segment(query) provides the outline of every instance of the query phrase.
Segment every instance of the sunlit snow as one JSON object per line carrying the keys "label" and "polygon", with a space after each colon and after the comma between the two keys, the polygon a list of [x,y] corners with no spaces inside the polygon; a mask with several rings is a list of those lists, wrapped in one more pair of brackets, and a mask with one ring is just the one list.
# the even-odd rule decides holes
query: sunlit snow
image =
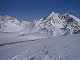
{"label": "sunlit snow", "polygon": [[80,31],[80,23],[79,21],[80,19],[76,17],[69,14],[70,15],[64,14],[63,15],[58,13],[52,12],[51,14],[44,18],[43,16],[40,20],[34,21],[36,22],[24,21],[20,22],[17,18],[9,16],[0,16],[0,60],[80,60],[80,33],[79,35]]}

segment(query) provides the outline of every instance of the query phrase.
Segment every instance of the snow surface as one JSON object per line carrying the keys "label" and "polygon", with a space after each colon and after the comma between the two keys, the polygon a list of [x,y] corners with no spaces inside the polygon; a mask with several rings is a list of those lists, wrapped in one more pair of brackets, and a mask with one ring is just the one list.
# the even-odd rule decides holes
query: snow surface
{"label": "snow surface", "polygon": [[[40,37],[34,38],[35,34],[34,33],[32,38],[32,36],[28,36],[28,38],[30,37],[31,39],[27,39],[27,36],[23,37],[25,36],[20,36],[24,38],[20,38],[20,40],[17,40],[15,39],[19,37],[17,35],[16,38],[8,37],[7,38],[8,39],[6,42],[6,36],[4,36],[4,39],[2,37],[2,39],[0,38],[0,40],[4,40],[5,40],[3,43],[0,43],[0,60],[33,60],[31,59],[38,60],[61,60],[59,59],[64,60],[80,60],[80,34],[69,35],[67,36],[53,37],[47,37],[47,36],[43,38],[42,36],[42,38]],[[8,36],[9,36],[8,32],[7,35]],[[1,37],[2,34],[0,34],[0,36]],[[12,37],[14,35],[13,33]]]}
{"label": "snow surface", "polygon": [[62,15],[58,13],[52,12],[49,16],[41,18],[39,21],[31,22],[27,21],[23,21],[21,22],[17,20],[17,18],[9,16],[0,16],[0,60],[80,60],[80,33],[79,35],[80,31],[80,22],[78,18],[74,16],[69,14],[70,15],[64,14]]}

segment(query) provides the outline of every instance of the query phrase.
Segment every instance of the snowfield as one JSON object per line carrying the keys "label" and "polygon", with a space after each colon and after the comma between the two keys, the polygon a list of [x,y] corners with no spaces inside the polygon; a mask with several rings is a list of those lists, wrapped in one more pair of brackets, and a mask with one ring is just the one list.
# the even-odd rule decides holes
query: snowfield
{"label": "snowfield", "polygon": [[49,16],[45,17],[43,17],[39,20],[32,22],[26,21],[22,21],[20,22],[17,18],[10,16],[0,16],[0,60],[80,60],[80,19],[71,14],[66,14],[68,13],[63,14],[52,12]]}
{"label": "snowfield", "polygon": [[[61,38],[61,35],[58,39],[58,37],[47,38],[47,35],[46,38],[41,38],[36,36],[37,38],[37,39],[33,37],[34,38],[32,39],[25,39],[27,36],[23,37],[23,40],[21,37],[21,43],[18,39],[18,41],[15,39],[19,37],[16,36],[16,38],[12,38],[11,36],[9,40],[9,36],[7,41],[6,40],[6,36],[4,36],[4,39],[0,39],[1,40],[5,40],[6,42],[4,43],[0,43],[0,60],[33,60],[31,59],[38,60],[45,60],[43,59],[48,60],[46,59],[51,60],[80,60],[80,34],[75,34],[77,35],[73,35],[63,36]],[[32,36],[28,36],[28,37],[32,38]],[[2,33],[0,36],[1,38]],[[7,34],[8,36],[10,35],[8,34]],[[1,45],[2,44],[4,45]]]}

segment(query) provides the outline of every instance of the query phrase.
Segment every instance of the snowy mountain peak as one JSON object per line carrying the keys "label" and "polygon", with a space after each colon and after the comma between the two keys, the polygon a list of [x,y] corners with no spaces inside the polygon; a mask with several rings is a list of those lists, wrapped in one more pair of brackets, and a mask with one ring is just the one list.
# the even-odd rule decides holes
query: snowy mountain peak
{"label": "snowy mountain peak", "polygon": [[0,16],[0,31],[3,32],[15,32],[20,30],[21,28],[20,27],[20,23],[15,17],[9,16]]}
{"label": "snowy mountain peak", "polygon": [[49,16],[52,17],[50,16],[55,16],[59,15],[59,13],[51,12]]}
{"label": "snowy mountain peak", "polygon": [[39,31],[40,29],[41,31],[45,30],[50,33],[54,35],[58,35],[61,34],[59,35],[63,34],[62,35],[66,34],[71,33],[71,34],[76,33],[80,31],[80,19],[72,15],[68,14],[67,13],[63,14],[52,12],[49,16],[45,17],[43,17],[42,20],[41,18],[39,22],[41,23],[38,23],[38,29],[40,27]]}
{"label": "snowy mountain peak", "polygon": [[55,12],[51,12],[50,16],[52,16],[56,14]]}
{"label": "snowy mountain peak", "polygon": [[75,20],[79,22],[80,22],[80,19],[75,16],[70,14],[69,16],[73,18]]}
{"label": "snowy mountain peak", "polygon": [[41,19],[34,22],[25,21],[19,22],[21,21],[17,20],[17,18],[10,16],[0,16],[0,31],[7,32],[17,32],[18,31],[26,33],[27,31],[27,33],[30,32],[30,33],[33,32],[46,32],[47,34],[54,35],[54,36],[61,35],[72,34],[80,32],[80,19],[74,16],[75,15],[67,14],[68,13],[62,14],[53,12],[51,13],[47,16],[41,18]]}

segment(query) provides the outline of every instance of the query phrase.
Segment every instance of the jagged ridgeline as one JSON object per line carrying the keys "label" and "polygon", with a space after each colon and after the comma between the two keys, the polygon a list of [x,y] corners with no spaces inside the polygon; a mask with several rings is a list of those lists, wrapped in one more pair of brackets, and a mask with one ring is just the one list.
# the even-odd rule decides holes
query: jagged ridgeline
{"label": "jagged ridgeline", "polygon": [[70,34],[79,33],[80,31],[80,19],[71,14],[63,13],[65,14],[63,14],[52,12],[52,13],[45,17],[42,17],[41,19],[34,22],[26,21],[25,22],[23,19],[21,23],[17,18],[10,16],[0,16],[0,32],[25,32],[23,33],[27,32],[26,35],[27,33],[36,32],[47,32],[45,33],[50,34],[54,36],[61,35]]}
{"label": "jagged ridgeline", "polygon": [[72,34],[72,33],[76,33],[80,32],[80,19],[76,17],[73,15],[65,13],[66,14],[61,14],[53,12],[48,16],[47,17],[43,17],[40,19],[40,23],[39,26],[43,29],[47,29],[47,30],[52,32],[55,33],[55,32],[58,33],[64,33],[62,32],[67,33],[68,33],[68,32]]}

